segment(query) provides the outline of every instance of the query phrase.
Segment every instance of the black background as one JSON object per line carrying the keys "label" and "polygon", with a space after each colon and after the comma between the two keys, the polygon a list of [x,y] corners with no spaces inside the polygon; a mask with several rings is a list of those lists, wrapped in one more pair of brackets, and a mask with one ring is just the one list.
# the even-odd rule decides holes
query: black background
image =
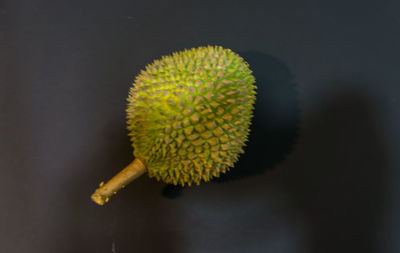
{"label": "black background", "polygon": [[[2,0],[0,4],[0,188],[2,195],[0,214],[0,252],[283,252],[329,253],[334,252],[400,252],[399,150],[400,146],[399,50],[400,40],[400,1],[319,1],[313,0],[247,1],[24,1]],[[90,201],[90,195],[100,181],[109,178],[132,160],[132,151],[125,127],[126,97],[134,77],[143,67],[154,59],[174,51],[203,45],[220,45],[238,52],[249,62],[254,72],[259,90],[250,140],[246,151],[231,173],[214,182],[184,189],[168,186],[144,176],[119,193],[107,206],[100,207]]]}

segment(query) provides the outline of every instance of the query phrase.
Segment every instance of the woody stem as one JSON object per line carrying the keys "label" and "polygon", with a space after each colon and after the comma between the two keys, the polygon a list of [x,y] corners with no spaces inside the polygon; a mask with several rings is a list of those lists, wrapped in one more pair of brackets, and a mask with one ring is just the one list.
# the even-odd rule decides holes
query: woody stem
{"label": "woody stem", "polygon": [[136,159],[127,166],[112,178],[105,184],[102,182],[99,187],[92,195],[91,198],[94,202],[100,205],[103,205],[109,201],[110,197],[118,192],[122,188],[123,188],[132,181],[139,177],[145,173],[147,169],[143,162],[136,158]]}

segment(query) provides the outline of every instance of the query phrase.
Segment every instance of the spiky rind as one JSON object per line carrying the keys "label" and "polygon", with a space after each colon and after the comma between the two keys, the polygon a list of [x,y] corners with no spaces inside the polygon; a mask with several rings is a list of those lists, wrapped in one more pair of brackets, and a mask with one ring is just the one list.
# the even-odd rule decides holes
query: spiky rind
{"label": "spiky rind", "polygon": [[247,138],[255,100],[255,80],[247,63],[238,55],[229,49],[209,46],[177,52],[169,56],[165,56],[148,65],[136,78],[129,94],[127,113],[127,123],[134,149],[134,155],[146,163],[149,176],[168,183],[185,185],[198,184],[202,181],[207,181],[224,173],[232,167],[243,150]]}

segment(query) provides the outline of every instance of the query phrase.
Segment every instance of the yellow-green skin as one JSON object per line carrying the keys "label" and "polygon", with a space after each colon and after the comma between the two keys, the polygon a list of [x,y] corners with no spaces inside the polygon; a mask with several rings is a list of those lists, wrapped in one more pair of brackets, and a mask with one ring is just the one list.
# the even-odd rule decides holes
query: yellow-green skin
{"label": "yellow-green skin", "polygon": [[238,160],[239,154],[244,152],[242,148],[247,140],[255,99],[255,80],[247,63],[238,55],[229,49],[209,46],[177,52],[170,56],[165,56],[148,65],[136,78],[128,96],[127,123],[134,149],[134,156],[143,161],[147,167],[149,176],[166,183],[186,185],[198,184],[202,181],[207,181],[224,173]]}

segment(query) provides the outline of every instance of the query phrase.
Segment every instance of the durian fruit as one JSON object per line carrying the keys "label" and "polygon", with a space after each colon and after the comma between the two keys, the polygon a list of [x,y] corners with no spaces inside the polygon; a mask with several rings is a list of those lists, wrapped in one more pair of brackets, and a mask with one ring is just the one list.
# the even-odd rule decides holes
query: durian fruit
{"label": "durian fruit", "polygon": [[238,159],[239,155],[244,152],[243,148],[247,139],[254,106],[256,90],[255,80],[247,62],[231,50],[216,46],[206,46],[174,53],[155,61],[147,66],[136,78],[129,94],[127,112],[127,126],[134,150],[134,161],[104,185],[103,181],[92,196],[93,201],[101,205],[107,202],[112,195],[136,178],[147,171],[149,177],[174,185],[190,185],[208,181],[228,171]]}

